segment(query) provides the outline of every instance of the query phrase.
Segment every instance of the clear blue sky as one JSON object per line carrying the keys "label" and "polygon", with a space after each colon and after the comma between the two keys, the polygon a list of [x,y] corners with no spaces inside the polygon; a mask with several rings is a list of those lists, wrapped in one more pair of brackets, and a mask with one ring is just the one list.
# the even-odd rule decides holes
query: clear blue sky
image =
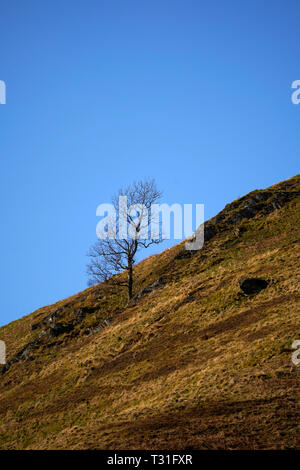
{"label": "clear blue sky", "polygon": [[299,0],[219,0],[215,1],[169,0],[136,1],[126,0],[9,0],[0,3],[0,78],[7,84],[7,104],[0,107],[1,205],[1,273],[0,324],[4,324],[85,288],[87,280],[85,270],[87,249],[96,239],[96,206],[108,201],[117,188],[140,177],[152,176],[164,191],[164,202],[205,203],[206,219],[216,214],[228,202],[256,188],[263,188],[299,173],[299,139],[300,107],[291,103],[291,82],[300,78],[299,27],[300,5]]}

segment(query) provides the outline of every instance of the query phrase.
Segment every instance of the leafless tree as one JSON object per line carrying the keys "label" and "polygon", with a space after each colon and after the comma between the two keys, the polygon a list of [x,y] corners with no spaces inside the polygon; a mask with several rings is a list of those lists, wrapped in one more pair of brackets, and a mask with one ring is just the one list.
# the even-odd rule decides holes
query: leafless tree
{"label": "leafless tree", "polygon": [[[127,286],[129,299],[133,298],[133,267],[135,263],[135,257],[139,250],[146,248],[155,243],[160,243],[162,240],[160,232],[160,227],[156,227],[156,232],[158,236],[151,238],[152,234],[153,225],[159,222],[155,219],[154,221],[151,205],[157,203],[162,196],[162,192],[158,190],[154,179],[135,182],[124,189],[119,190],[112,199],[112,203],[117,215],[115,227],[112,223],[109,229],[110,237],[99,239],[90,249],[88,255],[90,260],[87,266],[87,270],[89,277],[89,286],[110,279],[115,275],[123,271],[127,271],[127,280],[124,284]],[[120,220],[122,216],[126,223],[128,234],[126,238],[121,237],[121,233],[122,229]],[[119,201],[119,196],[126,196],[128,202],[120,208]],[[125,285],[120,281],[116,281],[120,285]]]}

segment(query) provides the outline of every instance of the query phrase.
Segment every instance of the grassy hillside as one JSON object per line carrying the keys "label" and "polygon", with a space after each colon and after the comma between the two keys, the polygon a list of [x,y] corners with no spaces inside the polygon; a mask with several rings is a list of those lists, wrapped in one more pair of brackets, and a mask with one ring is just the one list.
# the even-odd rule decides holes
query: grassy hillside
{"label": "grassy hillside", "polygon": [[[0,375],[0,448],[5,449],[222,449],[300,448],[300,367],[291,363],[291,343],[300,337],[299,304],[300,176],[296,177],[267,189],[256,191],[226,206],[222,212],[206,224],[204,248],[196,252],[187,252],[181,244],[143,261],[135,269],[137,293],[159,279],[157,286],[127,304],[125,289],[108,284],[94,286],[74,296],[43,308],[0,329],[0,338],[7,343],[8,362]],[[256,295],[244,295],[239,286],[239,279],[248,276],[268,280],[268,286]]]}

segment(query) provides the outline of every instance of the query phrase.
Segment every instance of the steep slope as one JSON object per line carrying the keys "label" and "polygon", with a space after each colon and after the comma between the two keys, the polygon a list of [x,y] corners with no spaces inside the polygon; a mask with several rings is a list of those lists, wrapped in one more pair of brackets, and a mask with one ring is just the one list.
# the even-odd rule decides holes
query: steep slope
{"label": "steep slope", "polygon": [[[187,252],[181,244],[143,261],[135,268],[137,297],[128,305],[125,291],[110,284],[97,285],[54,305],[45,307],[0,329],[0,338],[7,343],[8,361],[0,373],[0,449],[118,449],[155,448],[185,449],[248,448],[300,448],[299,422],[300,368],[291,362],[292,342],[300,338],[299,319],[299,263],[300,175],[265,190],[255,191],[230,204],[217,216],[206,223],[204,248],[196,252]],[[268,286],[256,294],[246,295],[240,290],[239,281],[245,277],[266,279]]]}

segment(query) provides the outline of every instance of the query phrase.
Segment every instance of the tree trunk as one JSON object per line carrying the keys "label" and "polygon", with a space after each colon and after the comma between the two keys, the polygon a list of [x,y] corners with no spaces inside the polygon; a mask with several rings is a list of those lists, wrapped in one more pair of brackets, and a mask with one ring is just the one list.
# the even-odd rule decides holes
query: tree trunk
{"label": "tree trunk", "polygon": [[133,296],[133,268],[131,262],[128,266],[128,296],[129,300],[131,300]]}

